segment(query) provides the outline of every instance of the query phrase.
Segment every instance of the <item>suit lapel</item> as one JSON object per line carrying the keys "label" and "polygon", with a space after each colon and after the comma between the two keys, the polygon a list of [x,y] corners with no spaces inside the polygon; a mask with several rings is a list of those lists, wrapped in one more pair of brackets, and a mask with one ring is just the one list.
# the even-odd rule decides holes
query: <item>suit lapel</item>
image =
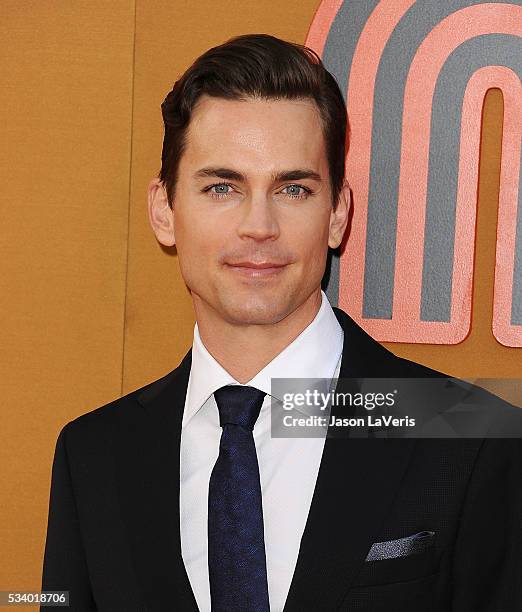
{"label": "suit lapel", "polygon": [[[302,539],[296,567],[285,607],[284,612],[333,610],[339,607],[378,533],[410,458],[415,439],[375,439],[327,437],[309,514]],[[398,359],[364,332],[346,313],[334,307],[335,313],[344,331],[343,353],[339,378],[386,377],[397,371]],[[346,391],[352,387],[339,384],[337,390]],[[333,408],[332,413],[342,416],[339,411]]]}
{"label": "suit lapel", "polygon": [[137,397],[139,403],[134,411],[125,411],[121,418],[119,427],[127,430],[116,439],[123,440],[116,454],[119,467],[118,485],[130,542],[134,566],[142,588],[148,610],[167,610],[173,608],[197,612],[197,605],[186,572],[181,553],[179,509],[179,459],[182,416],[191,364],[191,350],[176,369],[147,387]]}

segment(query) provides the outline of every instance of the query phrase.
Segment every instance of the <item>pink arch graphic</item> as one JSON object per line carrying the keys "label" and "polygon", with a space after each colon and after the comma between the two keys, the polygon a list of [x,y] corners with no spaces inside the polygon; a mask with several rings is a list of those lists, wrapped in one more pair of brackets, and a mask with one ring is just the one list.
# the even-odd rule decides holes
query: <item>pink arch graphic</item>
{"label": "pink arch graphic", "polygon": [[[352,125],[351,145],[347,160],[347,177],[353,187],[356,205],[350,238],[341,262],[339,285],[339,304],[370,333],[382,341],[420,342],[452,344],[461,342],[470,331],[473,264],[481,111],[484,95],[489,87],[501,87],[506,100],[501,193],[499,208],[499,236],[495,288],[494,332],[498,340],[511,346],[519,346],[517,336],[520,332],[509,325],[507,315],[510,303],[514,250],[513,222],[518,190],[517,172],[520,152],[513,140],[520,136],[520,102],[511,102],[521,94],[519,78],[505,67],[489,67],[477,72],[469,82],[465,96],[462,123],[451,322],[447,323],[421,321],[419,316],[422,272],[423,234],[426,198],[431,109],[434,90],[439,72],[452,51],[463,42],[481,34],[499,33],[520,35],[522,8],[512,4],[480,4],[457,11],[436,25],[420,46],[411,65],[405,90],[398,218],[394,305],[392,320],[364,319],[362,313],[364,270],[362,265],[366,236],[366,204],[368,200],[372,121],[372,104],[377,70],[384,47],[399,20],[414,2],[410,0],[385,0],[378,5],[368,20],[357,44],[351,68],[348,96],[348,110]],[[323,2],[317,13],[306,41],[321,53],[329,30],[342,2]]]}
{"label": "pink arch graphic", "polygon": [[[470,329],[477,194],[481,112],[484,95],[489,87],[499,86],[508,93],[512,88],[519,89],[506,74],[512,71],[499,67],[488,67],[479,73],[488,75],[487,88],[467,85],[462,124],[457,206],[457,214],[451,319],[450,323],[426,322],[419,320],[422,273],[423,236],[428,168],[430,123],[432,101],[438,74],[450,53],[464,41],[482,34],[496,33],[519,35],[516,13],[522,23],[522,8],[512,5],[482,4],[457,11],[439,23],[421,44],[411,65],[405,89],[398,218],[394,305],[392,321],[371,321],[380,325],[379,335],[385,334],[391,340],[399,341],[453,344],[460,342],[468,335]],[[508,108],[508,123],[516,118],[517,104]],[[383,327],[389,327],[388,334]]]}
{"label": "pink arch graphic", "polygon": [[[375,84],[379,62],[385,46],[398,23],[416,0],[382,0],[376,7],[367,21],[357,43],[350,71],[347,108],[351,126],[350,146],[347,157],[346,174],[354,193],[355,206],[351,234],[340,262],[339,295],[339,305],[364,327],[369,331],[371,321],[362,318],[362,301],[364,281],[364,258],[366,239],[366,212],[368,199],[371,156],[371,146],[373,103]],[[321,55],[326,38],[339,9],[344,4],[342,0],[324,1],[320,6],[313,20],[306,42]]]}

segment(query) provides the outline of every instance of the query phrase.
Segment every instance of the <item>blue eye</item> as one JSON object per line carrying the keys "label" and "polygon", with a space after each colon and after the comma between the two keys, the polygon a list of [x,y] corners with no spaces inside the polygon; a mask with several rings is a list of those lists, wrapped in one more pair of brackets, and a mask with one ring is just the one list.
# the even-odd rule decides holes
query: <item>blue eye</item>
{"label": "blue eye", "polygon": [[303,186],[297,184],[293,184],[285,187],[283,191],[288,190],[285,194],[292,198],[296,198],[300,199],[305,197],[311,193],[311,191]]}
{"label": "blue eye", "polygon": [[204,192],[209,192],[212,197],[217,198],[221,198],[230,195],[232,192],[232,185],[225,183],[217,183],[219,184],[214,184],[204,189]]}
{"label": "blue eye", "polygon": [[229,193],[230,185],[223,183],[220,184],[212,185],[211,189],[215,189],[216,190],[214,193],[224,194]]}

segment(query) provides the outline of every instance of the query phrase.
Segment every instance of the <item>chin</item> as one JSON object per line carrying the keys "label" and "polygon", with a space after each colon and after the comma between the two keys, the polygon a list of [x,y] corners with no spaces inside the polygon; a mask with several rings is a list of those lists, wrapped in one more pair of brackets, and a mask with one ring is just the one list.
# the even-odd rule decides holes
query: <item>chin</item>
{"label": "chin", "polygon": [[288,313],[288,309],[273,300],[263,300],[259,299],[243,300],[236,300],[231,303],[227,299],[223,305],[223,311],[224,317],[232,323],[248,325],[267,325],[276,323],[282,320]]}

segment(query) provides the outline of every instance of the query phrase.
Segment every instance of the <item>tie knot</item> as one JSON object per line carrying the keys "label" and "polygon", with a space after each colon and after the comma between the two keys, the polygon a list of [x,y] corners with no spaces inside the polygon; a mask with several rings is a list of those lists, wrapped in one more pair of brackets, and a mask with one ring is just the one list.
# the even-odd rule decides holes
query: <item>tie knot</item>
{"label": "tie knot", "polygon": [[218,407],[221,427],[227,424],[238,425],[252,431],[259,415],[264,397],[267,394],[251,386],[235,385],[227,385],[214,392],[214,396]]}

